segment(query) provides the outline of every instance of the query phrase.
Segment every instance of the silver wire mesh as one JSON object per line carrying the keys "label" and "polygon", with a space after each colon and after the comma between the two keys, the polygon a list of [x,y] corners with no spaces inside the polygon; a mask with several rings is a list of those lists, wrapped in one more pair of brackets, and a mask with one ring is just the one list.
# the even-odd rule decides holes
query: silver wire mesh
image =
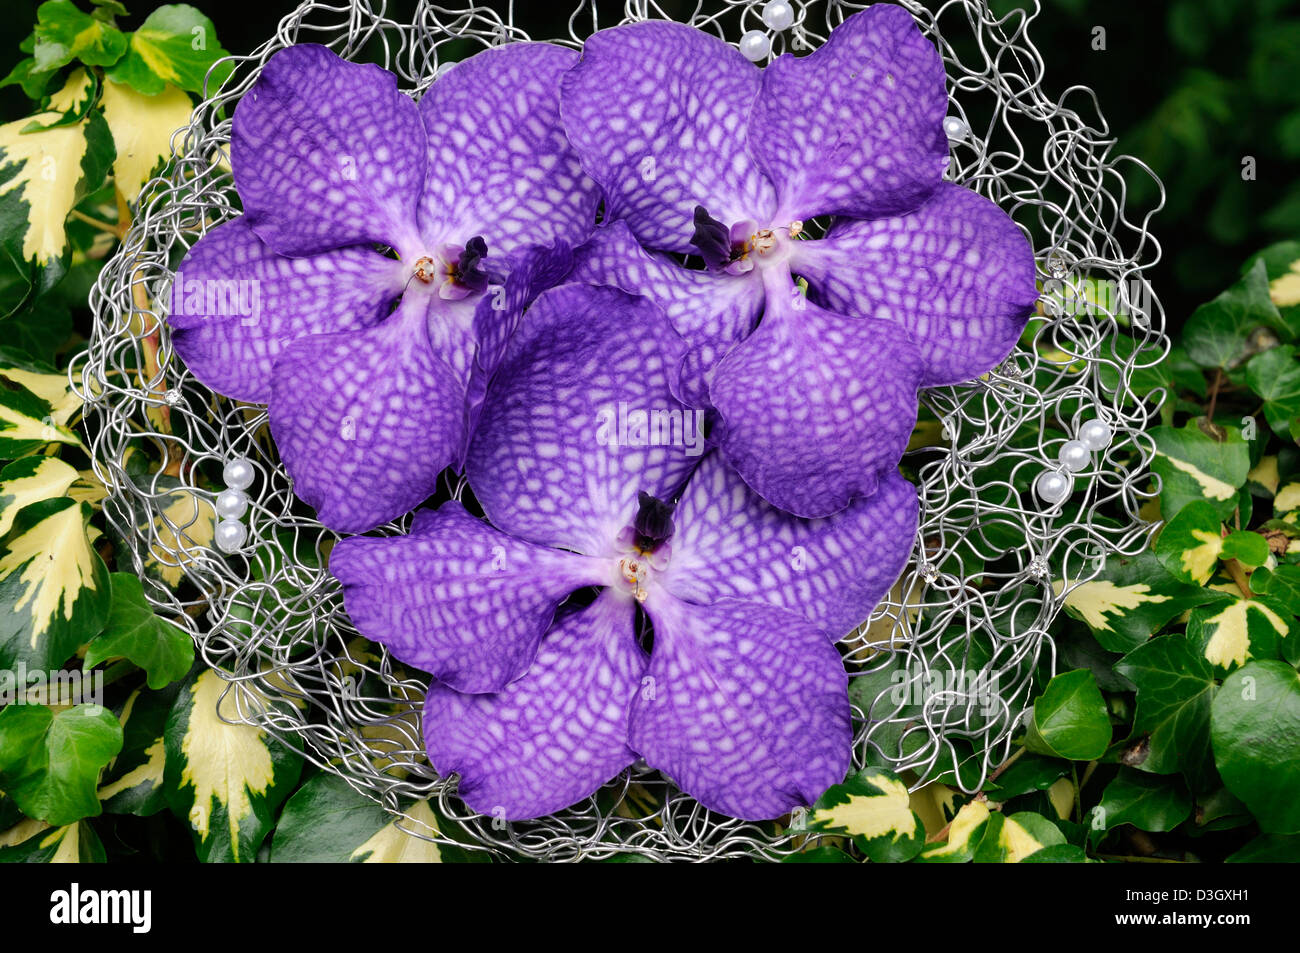
{"label": "silver wire mesh", "polygon": [[[514,5],[420,2],[411,23],[392,20],[383,0],[304,3],[196,109],[191,124],[172,139],[177,158],[166,176],[150,184],[129,234],[91,293],[96,324],[78,380],[97,474],[107,487],[106,519],[158,610],[188,626],[207,662],[231,680],[242,719],[263,727],[395,814],[414,835],[503,856],[569,861],[633,853],[656,859],[778,858],[806,844],[799,815],[785,823],[748,823],[712,814],[652,772],[635,768],[587,801],[544,820],[513,824],[471,813],[426,763],[418,722],[424,682],[356,635],[325,563],[335,536],[302,511],[268,435],[265,409],[223,399],[200,385],[172,353],[163,321],[172,268],[204,231],[237,214],[227,152],[233,107],[272,53],[296,42],[323,42],[345,57],[373,59],[396,73],[402,86],[418,97],[442,63],[488,46],[530,38],[515,23]],[[1075,86],[1053,101],[1043,90],[1044,63],[1026,32],[1039,10],[998,18],[979,0],[953,0],[928,8],[909,0],[905,4],[946,60],[952,115],[966,124],[954,136],[950,177],[990,197],[1035,235],[1041,278],[1068,292],[1086,278],[1119,292],[1081,314],[1049,305],[1049,320],[995,372],[971,384],[927,391],[922,403],[946,426],[947,445],[908,457],[918,476],[923,511],[913,561],[884,603],[841,645],[854,680],[855,762],[891,765],[916,786],[958,766],[953,786],[972,793],[1005,757],[1039,665],[1053,672],[1056,652],[1047,631],[1072,583],[1095,576],[1104,554],[1140,551],[1150,533],[1138,510],[1150,495],[1151,440],[1143,434],[1155,406],[1130,390],[1132,374],[1164,357],[1163,313],[1144,276],[1160,253],[1147,228],[1152,209],[1135,218],[1126,209],[1125,174],[1153,175],[1138,161],[1117,155],[1091,90]],[[795,25],[775,35],[761,21],[762,2],[720,1],[698,3],[685,20],[734,42],[748,29],[765,29],[776,53],[816,47],[834,25],[863,5],[830,0],[794,1]],[[1069,433],[1093,416],[1111,424],[1115,441],[1077,478],[1069,507],[1044,505],[1022,484],[1055,463],[1059,439],[1044,436],[1049,425]],[[228,557],[209,545],[220,464],[240,455],[256,467],[243,552]],[[568,36],[538,37],[576,46],[596,28],[669,14],[648,0],[617,4],[584,0],[570,17]],[[408,814],[411,802],[428,798],[446,822],[439,831]],[[971,555],[1012,569],[969,568]]]}

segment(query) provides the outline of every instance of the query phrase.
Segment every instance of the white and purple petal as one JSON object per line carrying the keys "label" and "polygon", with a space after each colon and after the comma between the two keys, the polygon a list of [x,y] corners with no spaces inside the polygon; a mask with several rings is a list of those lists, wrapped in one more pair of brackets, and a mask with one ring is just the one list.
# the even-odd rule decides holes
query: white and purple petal
{"label": "white and purple petal", "polygon": [[942,125],[948,104],[942,60],[904,8],[890,4],[877,4],[844,20],[821,47],[803,58],[784,53],[763,70],[762,85],[749,118],[748,143],[755,160],[775,185],[779,196],[779,223],[829,214],[866,218],[905,212],[915,208],[940,182],[950,157]]}
{"label": "white and purple petal", "polygon": [[552,623],[557,606],[575,590],[604,581],[605,569],[584,556],[538,547],[495,530],[453,501],[434,511],[420,511],[409,535],[390,537],[353,536],[337,543],[330,555],[330,572],[342,583],[346,612],[364,638],[387,646],[397,660],[426,672],[459,692],[497,692],[525,673],[532,663],[539,642]]}
{"label": "white and purple petal", "polygon": [[708,808],[742,819],[766,820],[812,803],[831,785],[843,780],[850,763],[851,724],[846,675],[839,653],[822,631],[797,614],[766,604],[727,599],[705,606],[685,604],[660,588],[644,602],[654,626],[654,646],[643,686],[632,702],[629,743],[647,762]]}
{"label": "white and purple petal", "polygon": [[269,410],[271,430],[297,495],[316,509],[319,521],[336,532],[360,533],[400,516],[434,494],[440,472],[455,461],[465,436],[465,373],[452,368],[445,358],[448,330],[436,320],[437,297],[408,293],[392,316],[369,331],[307,336],[292,343],[276,360]]}
{"label": "white and purple petal", "polygon": [[693,473],[676,508],[671,560],[659,577],[665,588],[686,602],[707,603],[730,597],[765,602],[799,614],[834,640],[843,637],[867,618],[904,568],[915,541],[919,506],[915,488],[895,470],[882,475],[875,491],[827,519],[809,520],[794,517],[763,502],[715,452]]}
{"label": "white and purple petal", "polygon": [[809,280],[809,296],[831,310],[857,316],[893,321],[904,327],[921,352],[925,365],[922,387],[968,381],[992,369],[1010,353],[1035,306],[1038,295],[1032,246],[1015,222],[992,201],[958,185],[944,184],[918,209],[906,215],[869,221],[839,221],[824,240],[798,243],[792,267]]}
{"label": "white and purple petal", "polygon": [[424,708],[424,737],[431,764],[441,774],[459,773],[458,793],[469,806],[480,813],[509,820],[533,818],[553,813],[586,798],[637,760],[627,743],[629,702],[640,689],[647,660],[634,638],[634,604],[628,595],[606,589],[591,606],[568,613],[545,635],[529,672],[496,694],[466,695],[438,683],[431,685]]}
{"label": "white and purple petal", "polygon": [[571,280],[618,287],[631,294],[646,295],[661,307],[687,345],[689,354],[681,380],[680,398],[692,406],[703,406],[706,402],[709,371],[732,346],[750,332],[763,308],[764,293],[760,275],[753,271],[740,275],[688,269],[665,255],[645,250],[637,241],[624,221],[614,221],[597,228],[588,242],[578,250]]}
{"label": "white and purple petal", "polygon": [[805,519],[828,516],[875,491],[881,477],[895,468],[906,446],[916,418],[921,360],[905,331],[891,322],[834,315],[806,301],[790,283],[788,292],[769,291],[767,311],[758,329],[723,358],[716,368],[710,387],[711,401],[720,418],[714,438],[743,480],[765,501]]}
{"label": "white and purple petal", "polygon": [[764,221],[775,211],[775,194],[746,151],[746,119],[760,83],[760,71],[728,43],[692,27],[663,21],[648,21],[601,30],[586,41],[580,63],[564,76],[560,106],[565,128],[586,169],[605,191],[606,219],[623,219],[643,245],[666,251],[692,253],[694,208],[702,204],[711,216],[729,224],[748,219]]}
{"label": "white and purple petal", "polygon": [[195,376],[214,391],[237,400],[264,403],[270,399],[273,363],[288,345],[304,335],[364,330],[378,324],[388,313],[395,298],[402,292],[401,263],[359,245],[301,258],[277,256],[249,227],[245,216],[213,228],[191,248],[179,266],[173,283],[168,321],[174,348]]}
{"label": "white and purple petal", "polygon": [[[466,459],[468,482],[493,525],[536,543],[597,555],[611,552],[614,541],[636,512],[639,490],[666,499],[682,484],[703,448],[687,438],[698,431],[697,418],[674,398],[670,381],[681,360],[684,345],[660,309],[650,301],[612,288],[570,283],[543,293],[526,313],[488,389]],[[669,432],[656,442],[652,424],[662,421]]]}
{"label": "white and purple petal", "polygon": [[508,254],[524,246],[562,242],[575,246],[591,233],[600,190],[586,175],[565,136],[559,113],[560,77],[578,61],[577,52],[547,43],[516,43],[479,52],[440,75],[419,101],[419,113],[428,137],[428,174],[420,204],[420,225],[426,244],[464,241],[482,235],[491,255]]}
{"label": "white and purple petal", "polygon": [[236,186],[251,228],[280,255],[300,256],[349,245],[369,242],[396,247],[404,256],[419,250],[415,209],[425,177],[427,140],[415,103],[398,89],[395,75],[377,66],[347,62],[322,45],[300,44],[279,51],[266,62],[255,85],[244,94],[235,110],[231,136],[231,160]]}

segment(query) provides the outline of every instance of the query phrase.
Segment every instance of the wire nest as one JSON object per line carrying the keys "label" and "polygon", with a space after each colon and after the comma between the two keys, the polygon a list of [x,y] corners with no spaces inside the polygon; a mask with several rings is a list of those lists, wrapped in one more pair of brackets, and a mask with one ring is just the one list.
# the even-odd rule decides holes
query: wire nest
{"label": "wire nest", "polygon": [[[1164,357],[1163,313],[1144,276],[1160,253],[1147,227],[1153,208],[1135,220],[1126,209],[1125,175],[1154,175],[1137,160],[1118,155],[1091,90],[1074,86],[1053,102],[1043,91],[1044,62],[1027,35],[1034,14],[997,17],[978,0],[950,0],[931,9],[904,2],[944,57],[950,88],[951,178],[993,199],[1034,237],[1048,317],[998,370],[971,384],[927,390],[922,402],[948,439],[905,459],[921,491],[921,521],[911,566],[871,617],[841,643],[853,680],[856,764],[887,765],[917,786],[934,777],[973,793],[1006,756],[1038,671],[1055,671],[1055,648],[1047,631],[1071,586],[1096,575],[1106,554],[1138,552],[1150,534],[1138,510],[1150,495],[1151,440],[1143,433],[1158,403],[1132,393],[1132,375]],[[711,813],[651,771],[635,767],[589,800],[543,820],[513,823],[471,813],[426,762],[418,717],[426,684],[359,637],[343,610],[340,589],[324,567],[335,537],[297,503],[268,434],[266,408],[229,401],[200,386],[171,351],[164,319],[174,267],[202,233],[239,213],[227,156],[233,108],[273,52],[297,42],[321,42],[345,57],[380,62],[417,98],[442,65],[489,46],[529,39],[509,6],[419,3],[411,23],[392,20],[383,0],[354,0],[349,4],[304,3],[203,102],[173,140],[177,160],[147,188],[132,228],[90,295],[96,322],[87,352],[74,373],[98,476],[108,488],[104,515],[158,610],[188,627],[208,663],[228,678],[240,716],[282,740],[397,815],[410,834],[506,857],[569,861],[632,853],[659,860],[783,856],[806,843],[797,814],[788,824],[742,822]],[[793,3],[794,24],[778,33],[764,27],[761,2],[722,1],[698,4],[685,20],[733,41],[754,28],[769,35],[773,54],[815,48],[834,26],[863,5],[829,0]],[[1094,417],[1111,426],[1114,440],[1074,482],[1074,495],[1065,506],[1046,504],[1024,487],[1055,462],[1063,438]],[[223,462],[246,457],[255,468],[244,548],[229,556],[212,547],[213,503]],[[568,20],[568,36],[538,37],[576,47],[597,28],[669,14],[652,2],[584,0]],[[446,821],[437,830],[408,811],[425,798]],[[1088,307],[1074,307],[1087,276]]]}

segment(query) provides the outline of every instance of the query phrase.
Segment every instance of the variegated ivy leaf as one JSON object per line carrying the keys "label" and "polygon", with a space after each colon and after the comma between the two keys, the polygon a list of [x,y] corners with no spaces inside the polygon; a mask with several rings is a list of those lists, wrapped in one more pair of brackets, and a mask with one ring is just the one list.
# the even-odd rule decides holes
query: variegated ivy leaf
{"label": "variegated ivy leaf", "polygon": [[1065,844],[1065,836],[1057,826],[1043,816],[1027,812],[1010,815],[992,814],[972,860],[978,863],[1018,863],[1046,848]]}
{"label": "variegated ivy leaf", "polygon": [[1237,428],[1225,427],[1220,441],[1201,427],[1204,418],[1197,418],[1181,428],[1159,427],[1149,431],[1158,449],[1151,468],[1162,479],[1161,508],[1166,515],[1176,514],[1186,505],[1197,500],[1207,500],[1221,520],[1227,520],[1237,506],[1237,491],[1245,484],[1250,467],[1249,448]]}
{"label": "variegated ivy leaf", "polygon": [[77,59],[89,65],[108,66],[117,62],[127,50],[127,36],[108,21],[83,12],[70,0],[46,0],[37,10],[38,21],[34,29],[35,39],[34,53],[36,71],[46,71],[56,69]]}
{"label": "variegated ivy leaf", "polygon": [[881,768],[867,768],[838,785],[833,785],[815,803],[808,821],[808,829],[850,836],[861,851],[872,861],[884,863],[904,862],[917,855],[924,847],[925,829],[918,815],[912,810],[907,786],[893,774]]}
{"label": "variegated ivy leaf", "polygon": [[986,802],[982,800],[972,800],[961,807],[949,826],[946,843],[924,849],[918,858],[919,862],[962,863],[971,861],[989,825],[991,814]]}
{"label": "variegated ivy leaf", "polygon": [[1146,738],[1145,753],[1134,767],[1156,774],[1182,773],[1195,785],[1204,774],[1208,763],[1210,706],[1217,684],[1209,664],[1183,632],[1155,638],[1135,649],[1114,665],[1115,669],[1136,685],[1136,705],[1131,740]]}
{"label": "variegated ivy leaf", "polygon": [[185,676],[194,663],[194,646],[188,633],[156,614],[145,596],[140,579],[132,573],[112,573],[111,578],[111,600],[109,614],[104,630],[89,643],[84,660],[85,667],[89,669],[107,659],[120,657],[128,659],[148,673],[147,683],[150,689],[158,689]]}
{"label": "variegated ivy leaf", "polygon": [[105,863],[106,857],[103,846],[90,824],[83,822],[52,828],[43,822],[25,820],[14,828],[0,833],[0,863]]}
{"label": "variegated ivy leaf", "polygon": [[125,201],[134,202],[153,172],[169,158],[172,152],[171,139],[174,132],[189,124],[192,106],[189,96],[176,86],[165,84],[155,95],[146,95],[123,83],[109,81],[104,84],[102,100],[104,115],[113,137],[116,153],[113,169],[116,185]]}
{"label": "variegated ivy leaf", "polygon": [[1255,261],[1263,261],[1268,282],[1269,298],[1277,308],[1283,322],[1290,332],[1290,339],[1300,338],[1300,242],[1292,240],[1277,243],[1263,250],[1247,261],[1243,267],[1243,272],[1248,272],[1255,267]]}
{"label": "variegated ivy leaf", "polygon": [[263,841],[274,825],[276,809],[296,783],[303,763],[299,753],[253,725],[229,723],[265,713],[271,703],[246,683],[227,683],[213,670],[202,670],[184,685],[168,719],[165,736],[164,790],[171,810],[190,824],[199,861],[253,862]]}
{"label": "variegated ivy leaf", "polygon": [[[173,3],[154,10],[131,36],[125,57],[105,74],[114,81],[129,84],[144,95],[157,95],[169,83],[194,93],[205,94],[204,82],[210,68],[220,59],[229,55],[219,44],[212,21],[193,6]],[[230,73],[233,64],[225,63],[214,71],[209,91],[214,91]]]}
{"label": "variegated ivy leaf", "polygon": [[0,377],[5,377],[17,383],[48,404],[50,422],[59,427],[67,427],[75,414],[81,409],[82,400],[72,389],[68,374],[64,372],[44,370],[41,366],[28,361],[18,360],[10,353],[0,354]]}
{"label": "variegated ivy leaf", "polygon": [[1178,580],[1204,587],[1214,573],[1223,552],[1224,542],[1220,518],[1214,507],[1206,500],[1194,500],[1177,512],[1161,531],[1156,544],[1156,554],[1164,568]]}
{"label": "variegated ivy leaf", "polygon": [[1264,491],[1267,496],[1275,496],[1278,490],[1280,482],[1278,459],[1277,455],[1264,455],[1259,461],[1248,473],[1248,481],[1255,484]]}
{"label": "variegated ivy leaf", "polygon": [[64,496],[79,476],[74,468],[55,457],[29,456],[14,461],[0,471],[0,536],[8,533],[19,511],[30,504]]}
{"label": "variegated ivy leaf", "polygon": [[372,800],[360,794],[335,774],[321,772],[303,784],[286,803],[275,829],[270,858],[271,862],[352,863],[436,863],[486,859],[459,848],[423,839],[441,834],[446,823],[438,818],[426,799],[404,807],[404,812],[411,820],[395,818]]}
{"label": "variegated ivy leaf", "polygon": [[31,669],[56,669],[104,627],[110,603],[109,573],[86,533],[92,513],[90,506],[65,497],[33,503],[20,511],[0,545],[0,667],[10,667],[22,660]]}
{"label": "variegated ivy leaf", "polygon": [[1291,636],[1297,621],[1284,604],[1267,597],[1248,598],[1236,597],[1227,602],[1194,610],[1189,619],[1186,636],[1198,647],[1206,660],[1222,673],[1237,669],[1251,659],[1278,658],[1283,640],[1300,637],[1300,633]]}
{"label": "variegated ivy leaf", "polygon": [[0,785],[26,815],[60,827],[102,812],[95,786],[100,772],[122,747],[122,728],[111,712],[97,704],[82,704],[56,712],[44,705],[12,704],[0,711]]}
{"label": "variegated ivy leaf", "polygon": [[167,807],[163,786],[166,755],[164,734],[168,716],[181,688],[178,682],[161,690],[135,691],[130,694],[117,717],[123,730],[122,750],[102,773],[97,794],[107,812],[149,816]]}
{"label": "variegated ivy leaf", "polygon": [[[1111,652],[1126,652],[1141,644],[1168,622],[1194,606],[1224,598],[1221,593],[1177,580],[1166,571],[1152,551],[1145,550],[1133,557],[1108,557],[1099,576],[1069,590],[1064,601],[1065,612],[1088,625],[1098,642]],[[1058,593],[1062,591],[1064,584],[1058,580],[1054,585]],[[1166,527],[1162,536],[1170,530]]]}
{"label": "variegated ivy leaf", "polygon": [[0,126],[0,243],[10,259],[28,264],[33,270],[33,283],[44,286],[50,283],[39,274],[53,264],[61,268],[66,246],[65,220],[78,202],[104,180],[113,157],[112,136],[99,109],[91,109],[77,122],[28,131],[30,126],[58,122],[83,93],[90,79],[83,70],[76,70],[63,89],[51,97],[50,110]]}
{"label": "variegated ivy leaf", "polygon": [[34,452],[51,443],[58,443],[76,446],[80,444],[79,437],[67,427],[56,422],[53,406],[10,378],[0,375],[0,459],[16,459]]}

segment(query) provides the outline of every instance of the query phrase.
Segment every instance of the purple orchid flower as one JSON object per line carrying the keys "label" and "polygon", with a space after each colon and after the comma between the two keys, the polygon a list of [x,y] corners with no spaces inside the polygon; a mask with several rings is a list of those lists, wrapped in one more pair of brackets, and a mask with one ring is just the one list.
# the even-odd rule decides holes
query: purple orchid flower
{"label": "purple orchid flower", "polygon": [[[917,388],[970,380],[991,369],[1011,351],[1037,300],[1032,247],[1012,220],[991,201],[942,179],[949,157],[942,123],[948,104],[942,60],[903,8],[879,3],[846,19],[817,51],[800,59],[786,53],[761,70],[722,40],[688,26],[655,20],[602,30],[586,41],[580,63],[564,76],[561,107],[565,128],[586,170],[604,188],[607,224],[596,231],[570,277],[652,296],[690,345],[679,393],[689,404],[717,410],[716,441],[750,487],[776,506],[805,517],[826,516],[871,491],[902,455],[914,420]],[[807,240],[804,223],[818,216],[834,217],[824,239]],[[704,270],[688,269],[666,252],[703,258]],[[795,274],[808,282],[807,298],[796,287]]]}
{"label": "purple orchid flower", "polygon": [[[566,284],[542,294],[529,309],[488,389],[467,458],[467,475],[486,522],[455,502],[417,513],[408,536],[345,538],[331,552],[330,569],[343,585],[346,610],[363,636],[386,645],[397,659],[433,674],[424,709],[424,737],[432,766],[442,774],[459,773],[459,793],[474,810],[511,819],[538,817],[577,803],[641,758],[709,808],[743,819],[769,819],[812,801],[844,776],[850,762],[851,730],[846,671],[833,642],[864,620],[901,571],[916,533],[917,493],[896,471],[881,475],[875,494],[824,520],[802,520],[763,503],[715,451],[700,457],[683,433],[689,409],[673,398],[671,384],[686,347],[656,304],[613,288]],[[638,641],[639,613],[653,625],[652,643]],[[600,586],[593,600],[569,598]]]}
{"label": "purple orchid flower", "polygon": [[[231,163],[245,215],[215,228],[194,245],[179,267],[169,319],[175,349],[198,379],[231,398],[268,404],[271,430],[298,495],[317,509],[320,522],[339,532],[362,532],[401,515],[432,495],[443,468],[460,461],[488,375],[527,299],[562,277],[570,262],[568,249],[590,234],[599,195],[565,140],[558,114],[559,77],[578,59],[573,51],[542,43],[522,43],[483,51],[440,75],[417,104],[398,90],[394,75],[375,66],[347,62],[320,45],[297,45],[274,54],[234,112]],[[252,288],[233,308],[223,289]]]}

